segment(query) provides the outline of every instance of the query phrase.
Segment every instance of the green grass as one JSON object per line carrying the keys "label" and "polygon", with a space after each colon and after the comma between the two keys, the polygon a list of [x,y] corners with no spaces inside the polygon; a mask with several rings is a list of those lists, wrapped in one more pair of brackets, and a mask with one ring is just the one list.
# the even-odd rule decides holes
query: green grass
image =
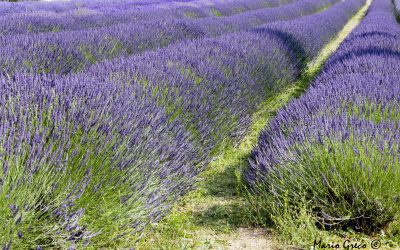
{"label": "green grass", "polygon": [[194,12],[186,11],[184,14],[185,17],[192,18],[199,18],[198,14]]}
{"label": "green grass", "polygon": [[211,11],[214,16],[219,17],[223,16],[223,14],[215,8],[212,8]]}

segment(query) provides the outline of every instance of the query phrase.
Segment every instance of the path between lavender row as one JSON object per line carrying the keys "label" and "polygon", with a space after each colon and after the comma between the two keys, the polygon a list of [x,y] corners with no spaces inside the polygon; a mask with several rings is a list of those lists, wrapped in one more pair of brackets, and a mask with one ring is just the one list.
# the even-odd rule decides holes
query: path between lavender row
{"label": "path between lavender row", "polygon": [[272,230],[255,227],[250,206],[243,193],[240,186],[240,174],[247,164],[247,159],[253,147],[257,142],[259,134],[276,112],[292,99],[304,92],[311,81],[319,72],[324,63],[340,44],[359,23],[365,15],[372,0],[368,0],[366,4],[348,22],[338,35],[328,44],[324,48],[314,60],[309,63],[306,70],[298,81],[268,99],[260,105],[260,109],[253,117],[253,125],[247,135],[238,146],[228,145],[216,160],[212,162],[206,171],[201,175],[202,181],[198,184],[197,189],[186,196],[163,221],[150,227],[141,241],[137,243],[135,249],[254,249],[278,249],[283,247],[275,239]]}

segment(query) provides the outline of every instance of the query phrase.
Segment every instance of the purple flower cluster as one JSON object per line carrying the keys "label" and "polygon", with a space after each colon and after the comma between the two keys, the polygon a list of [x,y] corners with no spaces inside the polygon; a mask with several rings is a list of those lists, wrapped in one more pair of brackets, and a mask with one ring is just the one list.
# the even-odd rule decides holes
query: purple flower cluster
{"label": "purple flower cluster", "polygon": [[[2,16],[4,15],[20,13],[45,12],[61,13],[68,12],[72,12],[76,10],[84,8],[101,12],[110,10],[111,9],[117,11],[124,10],[131,7],[150,6],[148,5],[157,6],[158,4],[165,3],[174,2],[177,0],[147,0],[143,1],[121,0],[110,1],[104,0],[73,0],[69,1],[55,1],[51,2],[37,1],[20,1],[13,3],[8,2],[10,1],[0,1],[0,13]],[[197,0],[192,2],[198,2]],[[190,2],[189,0],[185,2]],[[214,1],[219,2],[218,0]]]}
{"label": "purple flower cluster", "polygon": [[[0,36],[0,70],[7,73],[21,71],[64,73],[77,71],[92,63],[117,57],[140,53],[147,50],[163,47],[176,42],[191,39],[216,36],[228,33],[251,29],[259,25],[278,20],[286,20],[313,13],[338,1],[339,0],[325,0],[321,1],[307,0],[302,0],[295,3],[276,8],[265,9],[250,11],[228,17],[212,17],[196,19],[189,18],[179,19],[170,19],[163,21],[157,19],[116,25],[102,28],[54,33],[11,35]],[[348,13],[344,13],[337,17],[340,19]]]}
{"label": "purple flower cluster", "polygon": [[[250,166],[246,174],[247,183],[256,188],[271,171],[279,173],[280,169],[287,164],[299,162],[309,145],[323,145],[325,141],[344,143],[350,138],[362,144],[369,142],[380,150],[381,154],[390,156],[394,159],[398,159],[400,140],[400,29],[393,14],[393,7],[390,0],[378,0],[373,2],[366,17],[342,44],[327,62],[322,71],[305,95],[298,99],[293,101],[280,111],[260,136],[258,146],[253,150],[250,160]],[[389,164],[399,164],[395,161]]]}

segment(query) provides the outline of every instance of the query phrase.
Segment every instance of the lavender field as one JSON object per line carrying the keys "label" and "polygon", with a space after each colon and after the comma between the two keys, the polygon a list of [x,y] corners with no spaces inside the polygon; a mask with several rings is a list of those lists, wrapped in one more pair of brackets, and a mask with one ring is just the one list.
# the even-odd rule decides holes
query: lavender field
{"label": "lavender field", "polygon": [[400,249],[400,0],[78,0],[65,1],[0,1],[0,248],[4,250],[19,249],[379,249]]}

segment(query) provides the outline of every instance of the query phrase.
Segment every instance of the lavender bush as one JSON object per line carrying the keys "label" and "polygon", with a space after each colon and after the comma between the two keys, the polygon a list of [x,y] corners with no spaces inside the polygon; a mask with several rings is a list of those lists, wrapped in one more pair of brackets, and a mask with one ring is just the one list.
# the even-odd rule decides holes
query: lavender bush
{"label": "lavender bush", "polygon": [[394,16],[392,3],[388,0],[373,1],[366,17],[344,42],[328,61],[322,72],[305,95],[287,105],[261,134],[258,145],[252,153],[246,179],[256,193],[275,206],[285,209],[297,210],[305,201],[308,210],[324,228],[348,228],[369,233],[381,230],[398,216],[400,186],[398,180],[400,176],[400,73],[400,42],[400,28]]}
{"label": "lavender bush", "polygon": [[194,177],[201,163],[199,155],[200,151],[191,143],[190,136],[177,119],[169,121],[164,109],[159,107],[137,87],[118,85],[111,86],[109,82],[102,82],[88,78],[70,77],[62,79],[18,75],[11,79],[1,79],[1,156],[2,168],[0,174],[0,217],[3,224],[0,230],[0,241],[6,250],[9,243],[22,248],[35,246],[48,247],[65,247],[72,246],[76,243],[85,244],[94,237],[103,244],[110,244],[122,236],[140,230],[147,222],[159,219],[174,201],[192,186]]}

